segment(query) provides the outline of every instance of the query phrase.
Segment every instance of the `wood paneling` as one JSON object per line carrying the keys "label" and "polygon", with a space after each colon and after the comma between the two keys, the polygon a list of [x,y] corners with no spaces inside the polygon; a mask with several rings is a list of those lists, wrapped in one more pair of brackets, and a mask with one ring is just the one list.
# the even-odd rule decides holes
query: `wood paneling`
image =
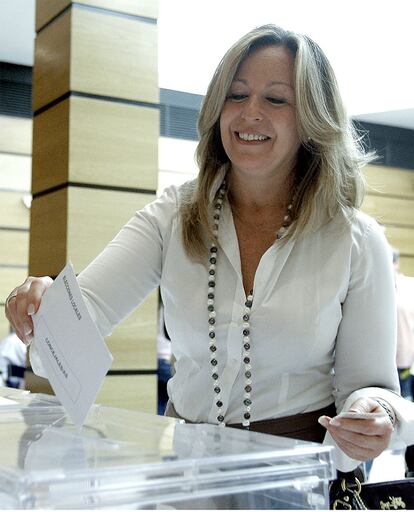
{"label": "wood paneling", "polygon": [[116,328],[111,336],[106,339],[108,347],[114,357],[114,361],[112,366],[112,370],[153,369],[157,369],[157,356],[156,345],[157,329],[158,307],[158,293],[154,292],[148,297],[144,303]]}
{"label": "wood paneling", "polygon": [[36,276],[49,275],[56,276],[66,263],[67,231],[67,189],[63,189],[34,199],[32,203],[31,214],[31,229],[29,259],[29,273]]}
{"label": "wood paneling", "polygon": [[0,115],[0,152],[15,153],[25,155],[30,155],[32,151],[32,120],[24,118],[2,115]]}
{"label": "wood paneling", "polygon": [[[156,414],[157,390],[157,375],[108,375],[105,379],[96,399],[95,403],[103,405]],[[54,394],[49,382],[30,371],[25,371],[25,387],[32,392],[50,394]]]}
{"label": "wood paneling", "polygon": [[24,268],[0,267],[0,304],[4,304],[6,299],[12,290],[17,286],[23,283],[26,278],[28,274],[27,270],[28,269]]}
{"label": "wood paneling", "polygon": [[69,70],[70,72],[70,46],[71,10],[68,10],[61,16],[39,33],[35,41],[35,62],[33,70],[33,110],[35,111],[45,105],[69,91],[70,87]]}
{"label": "wood paneling", "polygon": [[71,3],[71,0],[36,0],[36,32],[47,23],[66,7]]}
{"label": "wood paneling", "polygon": [[414,210],[414,200],[410,199],[403,199],[391,197],[371,195],[367,195],[364,200],[363,205],[363,210],[375,218],[379,223],[388,225],[389,224],[401,226],[414,227],[414,218],[413,214]]}
{"label": "wood paneling", "polygon": [[0,264],[5,265],[21,265],[28,266],[29,235],[29,231],[20,231],[4,230],[0,229]]}
{"label": "wood paneling", "polygon": [[50,188],[57,185],[65,183],[68,179],[69,153],[69,98],[35,116],[34,121],[33,151],[32,172],[32,190],[33,194]]}
{"label": "wood paneling", "polygon": [[29,220],[30,212],[23,202],[23,198],[24,194],[20,192],[12,192],[0,191],[0,227],[19,228],[29,228]]}
{"label": "wood paneling", "polygon": [[53,389],[50,385],[48,380],[38,376],[33,373],[33,372],[29,370],[25,372],[24,376],[25,382],[25,389],[29,390],[34,393],[41,393],[50,394],[54,395]]}
{"label": "wood paneling", "polygon": [[410,255],[414,256],[414,228],[407,228],[391,227],[386,227],[385,234],[390,244],[394,247],[398,248],[400,252],[406,255]]}
{"label": "wood paneling", "polygon": [[34,275],[57,275],[63,267],[69,258],[78,274],[105,246],[117,233],[136,211],[142,208],[156,196],[126,192],[70,187],[34,199],[32,205],[32,223],[30,243],[30,273]]}
{"label": "wood paneling", "polygon": [[[99,8],[135,15],[152,18],[158,18],[158,1],[150,0],[116,0],[116,2],[113,0],[77,0],[76,3]],[[73,2],[70,0],[37,0],[36,17],[36,29],[37,31],[66,7]]]}
{"label": "wood paneling", "polygon": [[104,405],[134,410],[155,414],[157,409],[156,405],[157,399],[157,375],[115,375],[106,377],[103,385],[95,402]]}
{"label": "wood paneling", "polygon": [[72,8],[71,72],[70,88],[77,91],[155,103],[159,103],[157,47],[157,26],[133,19],[116,16],[112,16],[82,9]]}
{"label": "wood paneling", "polygon": [[401,255],[400,266],[403,273],[414,276],[414,171],[390,167],[371,165],[364,169],[368,185],[367,189],[368,193],[363,204],[363,210],[372,216],[384,226],[387,239],[392,246],[400,251]]}
{"label": "wood paneling", "polygon": [[409,257],[401,256],[400,258],[399,267],[401,272],[406,275],[414,277],[414,257]]}
{"label": "wood paneling", "polygon": [[155,198],[155,195],[92,189],[69,187],[68,229],[67,240],[67,258],[71,259],[77,272],[81,272],[118,232],[123,225],[133,216],[136,211],[141,209]]}
{"label": "wood paneling", "polygon": [[4,304],[5,300],[14,287],[22,283],[27,276],[29,227],[29,220],[30,212],[23,202],[23,197],[28,194],[30,187],[32,136],[32,120],[23,118],[0,115],[0,228],[9,228],[0,230],[0,340],[10,333],[10,325],[4,314]]}
{"label": "wood paneling", "polygon": [[[153,190],[157,189],[159,120],[159,110],[132,103],[137,102],[158,104],[157,26],[138,17],[157,18],[158,3],[151,0],[82,0],[78,2],[38,0],[37,26],[44,25],[37,38],[33,83],[33,105],[37,112],[34,125],[33,190],[36,196],[32,203],[30,253],[30,273],[34,275],[57,275],[70,258],[77,274],[99,253],[136,211],[155,198],[155,194],[142,194],[110,190],[110,187]],[[156,370],[157,293],[153,293],[145,303],[118,327],[107,341],[114,356],[113,370]],[[108,375],[98,398],[101,403],[154,413],[156,409],[156,375],[125,375]],[[28,372],[26,385],[33,390],[51,391],[48,384]],[[90,94],[93,98],[81,97],[78,93]],[[132,101],[112,101],[118,98]]]}
{"label": "wood paneling", "polygon": [[111,10],[119,12],[153,18],[158,18],[158,1],[150,0],[116,0],[116,2],[113,0],[77,0],[77,3]]}
{"label": "wood paneling", "polygon": [[159,111],[155,109],[85,98],[73,97],[65,100],[35,117],[32,191],[36,193],[67,182],[91,183],[108,186],[116,186],[156,190],[157,186],[159,117]]}
{"label": "wood paneling", "polygon": [[92,11],[72,7],[38,34],[36,39],[35,62],[33,77],[33,107],[35,111],[70,90],[153,103],[159,103],[157,51],[157,26],[139,20],[104,14]]}
{"label": "wood paneling", "polygon": [[372,192],[408,197],[414,198],[414,171],[376,165],[367,165],[364,170],[368,185],[368,193]]}
{"label": "wood paneling", "polygon": [[0,189],[18,191],[29,192],[31,184],[31,157],[28,155],[21,155],[0,153]]}
{"label": "wood paneling", "polygon": [[158,158],[159,110],[155,109],[89,99],[72,97],[70,101],[70,140],[69,177],[70,181],[156,190],[157,186]]}
{"label": "wood paneling", "polygon": [[2,339],[9,334],[10,330],[10,325],[6,317],[5,316],[5,307],[4,305],[0,305],[0,340]]}

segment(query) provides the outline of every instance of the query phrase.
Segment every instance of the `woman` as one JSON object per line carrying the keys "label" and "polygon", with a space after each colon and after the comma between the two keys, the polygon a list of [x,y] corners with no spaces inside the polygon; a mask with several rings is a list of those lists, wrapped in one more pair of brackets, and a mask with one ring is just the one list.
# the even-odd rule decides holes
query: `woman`
{"label": "woman", "polygon": [[[395,365],[395,311],[391,256],[381,229],[372,219],[358,211],[363,195],[362,165],[371,159],[360,148],[345,113],[332,69],[320,48],[308,38],[270,25],[255,29],[239,40],[225,55],[211,81],[199,118],[200,141],[197,152],[200,173],[196,181],[167,189],[163,196],[136,214],[104,251],[78,277],[85,301],[102,334],[106,335],[156,287],[160,286],[176,370],[168,386],[170,401],[167,413],[194,422],[208,422],[320,441],[328,430],[327,442],[334,440],[347,456],[360,461],[378,456],[387,446],[398,414],[398,380]],[[23,341],[30,341],[33,326],[29,315],[36,311],[50,278],[30,278],[10,294],[5,312]],[[343,410],[370,413],[365,421],[335,415]],[[338,461],[339,469],[348,469],[357,465]],[[42,372],[32,349],[32,367]]]}

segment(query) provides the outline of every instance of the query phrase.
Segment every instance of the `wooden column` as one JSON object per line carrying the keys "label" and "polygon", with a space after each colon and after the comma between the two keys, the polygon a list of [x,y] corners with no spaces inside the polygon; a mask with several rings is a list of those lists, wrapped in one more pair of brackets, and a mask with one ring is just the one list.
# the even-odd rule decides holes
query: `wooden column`
{"label": "wooden column", "polygon": [[[157,69],[157,2],[152,0],[89,0],[85,1],[37,0],[35,62],[33,73],[33,160],[32,189],[33,197],[30,242],[30,274],[57,276],[67,260],[71,259],[77,274],[100,252],[135,211],[154,199],[157,186],[159,122],[159,95]],[[100,403],[152,412],[156,412],[156,365],[157,296],[155,293],[106,340],[115,359],[98,398]],[[29,390],[45,389],[42,382],[28,370],[26,380]]]}

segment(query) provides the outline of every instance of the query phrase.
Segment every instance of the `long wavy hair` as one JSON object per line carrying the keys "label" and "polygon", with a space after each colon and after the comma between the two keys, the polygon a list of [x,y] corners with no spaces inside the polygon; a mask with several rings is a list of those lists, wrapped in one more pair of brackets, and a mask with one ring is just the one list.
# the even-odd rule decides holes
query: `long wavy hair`
{"label": "long wavy hair", "polygon": [[292,211],[293,222],[283,240],[295,237],[306,230],[318,228],[322,223],[331,220],[341,209],[350,218],[361,205],[365,189],[362,167],[374,159],[374,155],[365,151],[361,138],[357,133],[348,117],[341,98],[334,72],[327,58],[319,46],[307,36],[285,30],[274,25],[264,25],[249,32],[234,44],[226,53],[216,69],[204,99],[198,121],[199,142],[196,153],[199,172],[197,179],[192,185],[183,189],[180,211],[184,246],[189,256],[199,258],[205,254],[207,249],[206,242],[213,236],[210,220],[211,213],[212,191],[218,172],[230,167],[230,162],[222,143],[220,131],[220,115],[233,79],[242,62],[257,48],[274,45],[286,47],[294,56],[294,84],[296,104],[296,121],[301,144],[298,154],[294,180],[295,193]]}

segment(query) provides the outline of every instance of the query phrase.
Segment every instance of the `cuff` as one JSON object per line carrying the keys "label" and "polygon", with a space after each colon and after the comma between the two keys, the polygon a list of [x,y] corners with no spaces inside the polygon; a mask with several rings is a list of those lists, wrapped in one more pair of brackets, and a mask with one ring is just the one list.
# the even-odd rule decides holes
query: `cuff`
{"label": "cuff", "polygon": [[[395,392],[383,388],[373,387],[363,388],[353,392],[346,400],[342,409],[338,414],[343,411],[348,411],[352,405],[357,399],[366,397],[383,399],[393,408],[396,418],[396,422],[393,437],[403,441],[407,445],[414,445],[414,403],[403,398]],[[338,447],[333,439],[327,431],[323,444],[334,446],[333,459],[334,464],[337,469],[344,472],[349,472],[356,468],[362,462],[350,458],[343,452]]]}

